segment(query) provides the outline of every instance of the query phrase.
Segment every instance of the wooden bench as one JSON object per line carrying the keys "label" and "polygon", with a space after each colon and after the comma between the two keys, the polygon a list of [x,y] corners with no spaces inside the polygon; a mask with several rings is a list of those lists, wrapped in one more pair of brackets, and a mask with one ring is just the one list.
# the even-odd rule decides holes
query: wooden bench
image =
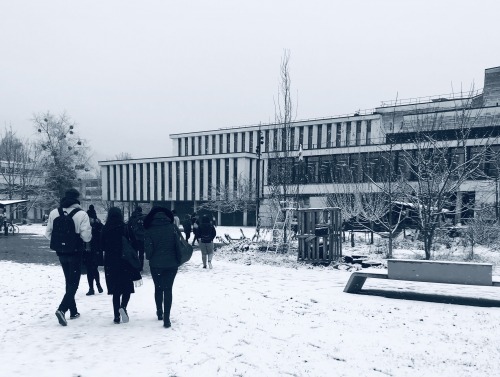
{"label": "wooden bench", "polygon": [[492,265],[483,263],[452,262],[447,261],[408,260],[402,259],[388,259],[388,271],[369,270],[371,271],[357,271],[352,273],[343,291],[351,294],[360,292],[367,278],[371,278],[439,283],[487,286],[500,286],[500,277],[492,276]]}

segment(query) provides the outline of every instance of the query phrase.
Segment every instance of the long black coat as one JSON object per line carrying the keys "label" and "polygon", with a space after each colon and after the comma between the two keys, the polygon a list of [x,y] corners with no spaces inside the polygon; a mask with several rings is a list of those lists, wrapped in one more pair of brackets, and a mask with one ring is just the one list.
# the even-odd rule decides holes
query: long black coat
{"label": "long black coat", "polygon": [[175,226],[169,218],[163,212],[159,212],[153,215],[152,222],[145,222],[146,231],[145,232],[145,251],[146,257],[149,261],[151,268],[174,268],[179,266],[181,258],[181,253],[176,244],[174,229]]}
{"label": "long black coat", "polygon": [[109,294],[114,294],[135,293],[133,281],[141,278],[141,274],[122,259],[122,236],[125,235],[125,224],[121,223],[113,226],[105,226],[102,231],[101,244],[104,251],[104,263],[106,278],[106,282]]}

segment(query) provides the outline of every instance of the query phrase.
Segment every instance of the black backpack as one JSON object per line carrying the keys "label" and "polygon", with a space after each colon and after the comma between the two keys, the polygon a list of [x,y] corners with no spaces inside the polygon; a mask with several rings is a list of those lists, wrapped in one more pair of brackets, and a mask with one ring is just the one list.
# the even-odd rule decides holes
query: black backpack
{"label": "black backpack", "polygon": [[75,208],[68,214],[63,212],[62,208],[58,208],[59,216],[53,220],[53,228],[50,241],[50,248],[60,254],[71,254],[75,253],[79,250],[82,243],[80,235],[76,233],[73,218],[74,214],[81,210],[80,208]]}

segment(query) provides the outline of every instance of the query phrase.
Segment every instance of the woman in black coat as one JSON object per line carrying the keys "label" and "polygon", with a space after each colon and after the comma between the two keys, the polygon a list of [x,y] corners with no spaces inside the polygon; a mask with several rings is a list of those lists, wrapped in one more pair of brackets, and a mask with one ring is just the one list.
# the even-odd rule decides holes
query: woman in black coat
{"label": "woman in black coat", "polygon": [[175,240],[177,230],[174,224],[174,218],[171,211],[162,207],[153,207],[144,220],[145,236],[145,256],[149,260],[151,273],[155,286],[155,293],[156,313],[159,320],[163,320],[165,329],[171,327],[170,316],[172,301],[172,289],[173,285],[181,258],[181,252],[177,247],[176,238]]}
{"label": "woman in black coat", "polygon": [[108,293],[113,295],[114,323],[119,324],[120,320],[125,323],[129,321],[128,314],[126,309],[131,295],[134,291],[134,281],[140,280],[141,276],[138,270],[134,268],[122,258],[122,236],[126,236],[126,228],[121,210],[116,207],[111,207],[108,213],[107,220],[102,231],[101,242],[104,253],[104,263]]}

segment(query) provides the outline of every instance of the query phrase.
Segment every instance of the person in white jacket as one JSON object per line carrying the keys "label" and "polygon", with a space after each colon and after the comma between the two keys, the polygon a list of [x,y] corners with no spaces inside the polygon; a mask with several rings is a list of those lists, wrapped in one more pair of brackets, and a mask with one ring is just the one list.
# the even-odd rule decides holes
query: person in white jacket
{"label": "person in white jacket", "polygon": [[73,188],[66,191],[65,196],[61,199],[59,207],[50,212],[48,219],[45,237],[50,240],[53,236],[54,224],[54,220],[60,216],[60,209],[65,214],[69,214],[76,209],[79,209],[71,216],[75,226],[75,233],[79,235],[79,241],[76,248],[70,252],[66,252],[56,251],[60,261],[65,277],[65,294],[55,314],[59,322],[62,326],[66,326],[67,322],[65,315],[66,311],[70,310],[70,319],[77,319],[80,315],[78,312],[75,299],[75,295],[78,289],[81,273],[82,256],[84,248],[90,248],[90,243],[92,235],[92,229],[90,223],[88,214],[81,209],[79,199],[79,192]]}

